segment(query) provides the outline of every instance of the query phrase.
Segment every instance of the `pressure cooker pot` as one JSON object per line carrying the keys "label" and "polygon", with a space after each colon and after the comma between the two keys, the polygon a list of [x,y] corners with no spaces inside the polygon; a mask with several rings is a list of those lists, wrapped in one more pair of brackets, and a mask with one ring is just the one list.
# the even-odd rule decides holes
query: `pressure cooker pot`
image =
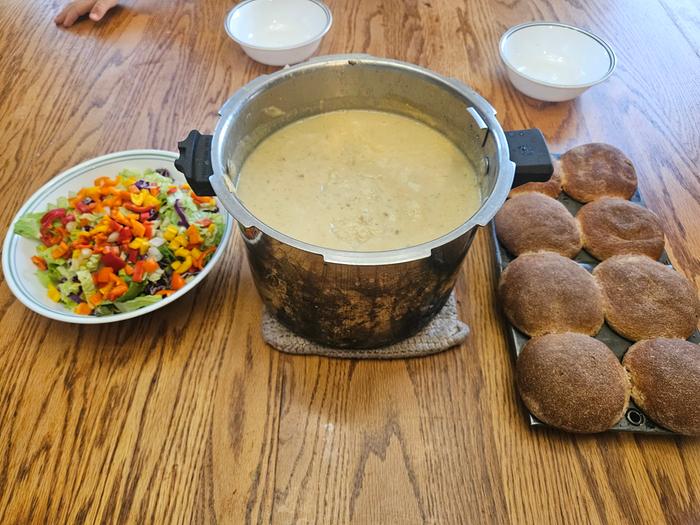
{"label": "pressure cooker pot", "polygon": [[[269,311],[289,329],[313,341],[333,347],[370,348],[391,344],[416,333],[445,305],[478,226],[487,225],[504,202],[513,182],[515,167],[509,156],[508,142],[492,108],[481,96],[461,83],[412,64],[364,55],[336,55],[322,57],[257,78],[236,92],[221,108],[219,122],[212,137],[193,131],[179,146],[181,155],[175,166],[185,174],[193,191],[200,195],[216,195],[224,209],[238,221],[256,288]],[[451,140],[473,164],[481,191],[481,206],[456,229],[425,243],[401,249],[366,252],[329,249],[303,242],[265,224],[241,201],[236,192],[237,178],[244,160],[261,141],[287,124],[319,113],[348,109],[365,109],[397,113],[425,123]]]}

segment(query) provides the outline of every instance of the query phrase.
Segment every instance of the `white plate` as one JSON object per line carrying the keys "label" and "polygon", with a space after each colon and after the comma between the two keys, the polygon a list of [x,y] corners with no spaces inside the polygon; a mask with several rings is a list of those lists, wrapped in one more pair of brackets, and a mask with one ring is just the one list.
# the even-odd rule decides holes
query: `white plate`
{"label": "white plate", "polygon": [[29,212],[45,211],[47,205],[72,191],[77,192],[83,187],[92,185],[95,178],[102,176],[114,177],[123,169],[142,171],[148,168],[166,168],[180,185],[186,182],[183,175],[175,169],[174,164],[177,154],[171,152],[156,150],[131,150],[106,155],[84,162],[56,176],[32,195],[15,216],[6,235],[3,247],[2,264],[6,282],[13,293],[25,306],[37,313],[49,318],[65,322],[83,324],[99,324],[120,321],[144,315],[173,302],[195,287],[209,273],[219,260],[225,249],[233,228],[233,220],[224,210],[225,228],[221,242],[204,268],[195,278],[180,290],[156,303],[134,311],[98,317],[76,314],[62,304],[51,301],[47,295],[47,290],[39,281],[36,275],[36,268],[30,259],[36,252],[37,242],[22,237],[13,233],[15,224],[22,215]]}

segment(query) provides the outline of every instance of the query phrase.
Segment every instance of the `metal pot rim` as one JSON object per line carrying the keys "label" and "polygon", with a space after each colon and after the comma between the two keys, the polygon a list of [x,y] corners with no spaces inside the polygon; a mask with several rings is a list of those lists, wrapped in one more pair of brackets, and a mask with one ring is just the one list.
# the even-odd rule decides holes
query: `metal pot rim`
{"label": "metal pot rim", "polygon": [[[484,226],[490,222],[505,201],[513,181],[515,165],[510,159],[507,141],[494,109],[484,98],[458,80],[445,77],[425,68],[405,62],[362,54],[337,54],[318,57],[297,65],[285,68],[271,74],[257,77],[237,91],[222,107],[219,112],[221,117],[214,132],[211,148],[211,155],[213,172],[210,182],[224,208],[244,227],[254,227],[278,241],[304,251],[322,256],[325,262],[352,265],[379,265],[403,263],[430,257],[433,249],[443,246],[478,226]],[[232,189],[224,154],[227,138],[227,131],[235,120],[235,109],[245,103],[259,92],[279,80],[305,70],[343,63],[352,65],[369,64],[401,69],[427,77],[433,81],[457,92],[470,102],[495,138],[498,158],[499,172],[492,192],[477,211],[459,227],[433,240],[414,246],[392,250],[367,252],[339,250],[321,247],[295,239],[265,224],[246,208]]]}

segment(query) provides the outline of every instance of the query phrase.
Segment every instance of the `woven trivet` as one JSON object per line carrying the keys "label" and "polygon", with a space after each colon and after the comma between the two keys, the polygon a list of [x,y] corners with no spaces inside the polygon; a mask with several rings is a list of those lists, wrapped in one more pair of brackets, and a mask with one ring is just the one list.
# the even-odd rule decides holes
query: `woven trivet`
{"label": "woven trivet", "polygon": [[428,325],[413,337],[389,346],[373,349],[343,349],[326,347],[312,342],[295,334],[280,323],[267,311],[263,312],[262,331],[265,341],[276,349],[289,354],[306,355],[315,355],[339,358],[362,359],[392,359],[418,357],[439,353],[463,342],[469,333],[469,327],[458,318],[455,298],[453,293],[442,309]]}

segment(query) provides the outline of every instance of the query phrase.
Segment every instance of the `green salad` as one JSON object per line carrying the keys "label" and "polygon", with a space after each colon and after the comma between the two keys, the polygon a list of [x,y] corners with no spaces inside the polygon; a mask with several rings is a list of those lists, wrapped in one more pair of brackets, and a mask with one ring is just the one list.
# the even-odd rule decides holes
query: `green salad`
{"label": "green salad", "polygon": [[178,185],[165,169],[137,172],[125,170],[114,178],[98,177],[92,186],[82,188],[77,194],[62,197],[45,211],[25,214],[17,222],[14,229],[15,234],[38,241],[36,253],[31,259],[38,269],[37,274],[51,300],[61,303],[78,314],[102,316],[131,311],[155,303],[183,287],[203,269],[220,243],[224,230],[224,219],[213,198],[196,196],[187,185]]}

